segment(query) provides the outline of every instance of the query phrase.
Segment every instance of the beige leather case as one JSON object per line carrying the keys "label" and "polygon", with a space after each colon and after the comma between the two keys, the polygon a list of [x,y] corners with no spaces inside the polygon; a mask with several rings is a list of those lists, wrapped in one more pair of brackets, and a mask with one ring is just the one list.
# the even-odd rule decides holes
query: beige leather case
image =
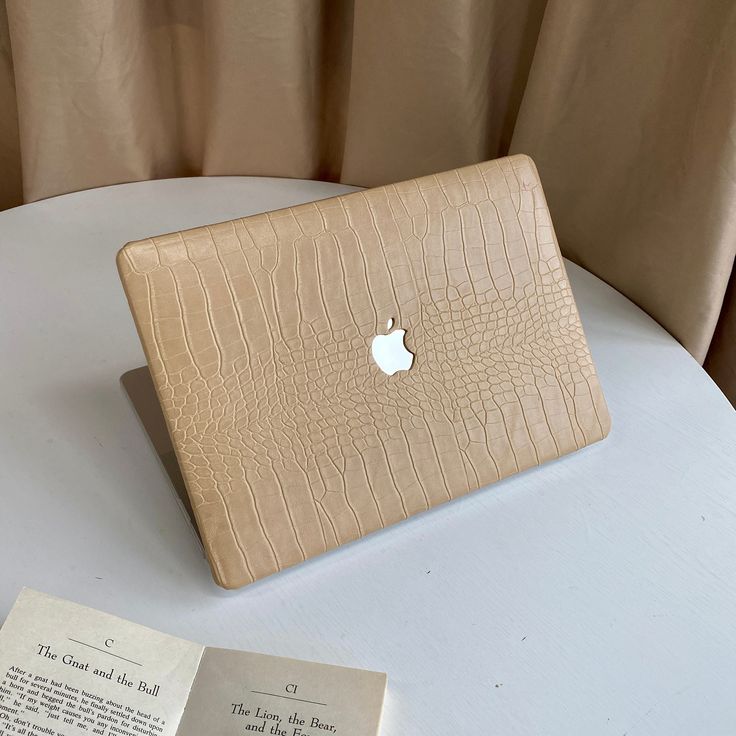
{"label": "beige leather case", "polygon": [[[130,243],[119,252],[118,265],[216,581],[227,588],[241,586],[495,481],[598,441],[609,431],[609,417],[563,265],[536,169],[528,156],[515,156],[426,177],[242,219]],[[385,331],[388,319],[407,331],[405,344],[416,355],[411,369],[388,376],[371,359],[371,339]]]}

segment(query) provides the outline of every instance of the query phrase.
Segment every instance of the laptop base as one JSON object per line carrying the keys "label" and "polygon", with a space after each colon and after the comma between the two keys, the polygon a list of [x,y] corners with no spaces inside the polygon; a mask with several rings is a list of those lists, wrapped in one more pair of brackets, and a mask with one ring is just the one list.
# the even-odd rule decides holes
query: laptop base
{"label": "laptop base", "polygon": [[151,444],[170,480],[178,500],[186,514],[201,544],[201,536],[197,526],[180,467],[173,448],[165,421],[148,367],[143,366],[127,372],[121,376],[120,382],[130,401],[143,428],[149,437]]}

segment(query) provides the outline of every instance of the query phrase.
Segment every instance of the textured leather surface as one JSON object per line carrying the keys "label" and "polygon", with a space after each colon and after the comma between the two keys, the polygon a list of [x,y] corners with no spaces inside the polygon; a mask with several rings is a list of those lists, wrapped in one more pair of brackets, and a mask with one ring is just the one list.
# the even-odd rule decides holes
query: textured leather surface
{"label": "textured leather surface", "polygon": [[[423,178],[224,223],[130,243],[119,252],[118,264],[216,581],[226,587],[237,587],[507,476],[601,440],[609,431],[609,416],[574,303],[536,169],[528,156],[515,156]],[[411,370],[388,377],[370,359],[370,343],[390,319],[407,332],[406,345],[416,356]]]}

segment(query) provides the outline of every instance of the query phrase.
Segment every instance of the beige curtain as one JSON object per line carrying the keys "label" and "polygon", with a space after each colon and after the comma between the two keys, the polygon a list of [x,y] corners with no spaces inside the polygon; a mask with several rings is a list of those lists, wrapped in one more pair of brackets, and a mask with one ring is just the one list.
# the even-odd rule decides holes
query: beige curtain
{"label": "beige curtain", "polygon": [[736,252],[736,2],[730,0],[26,0],[8,0],[0,6],[0,204],[5,207],[83,188],[143,179],[191,175],[245,174],[330,179],[371,186],[515,152],[528,152],[537,161],[564,252],[634,300],[678,338],[736,401],[736,287],[728,288]]}

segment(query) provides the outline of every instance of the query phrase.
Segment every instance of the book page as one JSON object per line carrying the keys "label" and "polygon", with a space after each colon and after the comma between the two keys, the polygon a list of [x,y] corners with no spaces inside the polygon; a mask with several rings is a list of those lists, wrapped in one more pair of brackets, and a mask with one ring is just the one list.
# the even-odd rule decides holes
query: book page
{"label": "book page", "polygon": [[202,646],[172,637],[99,611],[24,588],[0,631],[0,736],[173,736],[176,732],[203,650]]}
{"label": "book page", "polygon": [[272,736],[375,736],[378,732],[387,677],[380,673],[259,654],[211,648],[206,648],[180,725],[179,736],[244,736],[255,732]]}

